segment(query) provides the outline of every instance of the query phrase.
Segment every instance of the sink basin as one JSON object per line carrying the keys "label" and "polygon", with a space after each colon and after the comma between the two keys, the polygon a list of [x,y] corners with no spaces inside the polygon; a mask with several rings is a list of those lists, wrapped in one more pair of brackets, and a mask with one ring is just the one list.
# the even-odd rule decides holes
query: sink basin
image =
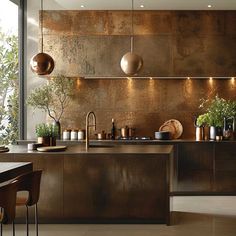
{"label": "sink basin", "polygon": [[110,148],[114,147],[114,145],[104,144],[91,144],[90,143],[89,148]]}

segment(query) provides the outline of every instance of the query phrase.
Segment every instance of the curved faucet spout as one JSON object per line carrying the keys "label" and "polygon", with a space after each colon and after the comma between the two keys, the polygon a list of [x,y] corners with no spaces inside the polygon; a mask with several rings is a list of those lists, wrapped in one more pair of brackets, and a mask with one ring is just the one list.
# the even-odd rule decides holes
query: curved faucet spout
{"label": "curved faucet spout", "polygon": [[[94,130],[96,130],[96,117],[94,112],[92,111],[91,111],[87,113],[86,118],[86,149],[90,148],[89,147],[89,127],[94,127]],[[90,116],[92,116],[93,120],[93,124],[90,124]]]}

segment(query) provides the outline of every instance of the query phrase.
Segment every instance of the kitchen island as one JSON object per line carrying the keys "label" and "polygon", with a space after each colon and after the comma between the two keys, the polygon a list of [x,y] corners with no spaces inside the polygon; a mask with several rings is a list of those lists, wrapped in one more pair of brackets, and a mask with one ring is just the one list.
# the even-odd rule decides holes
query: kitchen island
{"label": "kitchen island", "polygon": [[[172,145],[129,145],[95,146],[86,151],[85,145],[79,145],[69,146],[67,150],[62,152],[48,152],[28,151],[26,145],[18,145],[10,147],[10,152],[0,154],[0,161],[12,161],[23,162],[28,161],[32,162],[35,169],[43,169],[39,207],[39,212],[40,222],[50,223],[54,222],[73,223],[85,222],[94,223],[110,222],[117,223],[136,223],[140,222],[157,223],[163,223],[168,222],[169,203],[168,196],[171,185],[171,166],[173,166],[174,158]],[[23,217],[23,214],[19,214],[19,218]]]}

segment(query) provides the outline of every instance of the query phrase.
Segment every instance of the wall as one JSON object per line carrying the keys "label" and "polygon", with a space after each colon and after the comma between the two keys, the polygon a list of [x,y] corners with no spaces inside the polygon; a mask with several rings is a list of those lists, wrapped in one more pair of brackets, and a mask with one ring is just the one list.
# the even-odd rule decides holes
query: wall
{"label": "wall", "polygon": [[[144,61],[143,70],[138,74],[141,76],[169,76],[173,77],[184,76],[198,77],[207,76],[229,77],[236,75],[236,49],[235,45],[236,31],[236,11],[134,11],[134,50],[137,54],[141,55]],[[120,60],[124,54],[130,50],[130,40],[131,26],[130,11],[44,11],[44,28],[45,50],[49,52],[56,59],[56,67],[53,74],[64,74],[68,76],[124,76],[120,68]]]}
{"label": "wall", "polygon": [[[126,79],[117,80],[113,79],[102,80],[102,79],[95,80],[77,79],[76,92],[62,120],[62,128],[85,128],[85,114],[92,109],[96,114],[98,123],[98,132],[102,130],[109,132],[111,125],[111,118],[115,118],[117,128],[127,125],[136,128],[136,134],[142,136],[152,136],[164,121],[173,118],[180,120],[184,127],[184,132],[182,138],[194,138],[194,116],[200,113],[198,106],[201,98],[213,97],[217,93],[221,96],[230,99],[236,99],[236,84],[230,80],[215,80],[211,81],[199,79],[189,80],[184,79],[180,80],[166,79],[152,80],[134,79],[130,80]],[[143,76],[153,75],[164,76],[180,75],[185,76],[235,76],[236,50],[235,46],[236,26],[236,11],[220,11],[188,12],[184,11],[178,12],[162,11],[140,12],[135,12],[135,25],[136,43],[135,50],[143,56],[144,62]],[[55,58],[56,66],[53,75],[62,74],[75,77],[83,75],[101,76],[122,75],[119,65],[119,61],[123,54],[129,50],[130,16],[129,12],[111,11],[88,12],[72,11],[46,11],[44,15],[44,31],[45,51]],[[38,111],[33,115],[29,109],[28,116],[28,138],[33,137],[34,124],[46,119],[38,117]],[[29,73],[28,80],[33,85],[28,88],[28,93],[35,86],[37,78]]]}

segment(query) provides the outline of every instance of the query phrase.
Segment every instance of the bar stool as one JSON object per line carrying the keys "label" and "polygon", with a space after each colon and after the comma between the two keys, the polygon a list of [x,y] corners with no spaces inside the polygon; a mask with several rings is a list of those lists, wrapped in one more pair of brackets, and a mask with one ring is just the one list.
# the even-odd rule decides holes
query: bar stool
{"label": "bar stool", "polygon": [[27,236],[29,235],[28,208],[30,206],[35,206],[35,220],[36,232],[36,236],[38,236],[38,213],[37,204],[39,199],[40,191],[40,184],[41,180],[42,170],[34,170],[36,171],[29,172],[25,174],[19,176],[14,179],[18,181],[18,185],[17,192],[21,191],[25,191],[29,192],[27,197],[23,197],[17,196],[16,201],[16,207],[21,206],[26,206],[26,224]]}
{"label": "bar stool", "polygon": [[0,205],[1,211],[0,215],[1,229],[0,228],[1,236],[2,236],[2,224],[8,224],[12,223],[13,227],[13,236],[15,236],[15,226],[14,221],[15,217],[16,205],[16,198],[18,185],[17,187],[18,180],[15,180],[11,182],[0,186]]}

